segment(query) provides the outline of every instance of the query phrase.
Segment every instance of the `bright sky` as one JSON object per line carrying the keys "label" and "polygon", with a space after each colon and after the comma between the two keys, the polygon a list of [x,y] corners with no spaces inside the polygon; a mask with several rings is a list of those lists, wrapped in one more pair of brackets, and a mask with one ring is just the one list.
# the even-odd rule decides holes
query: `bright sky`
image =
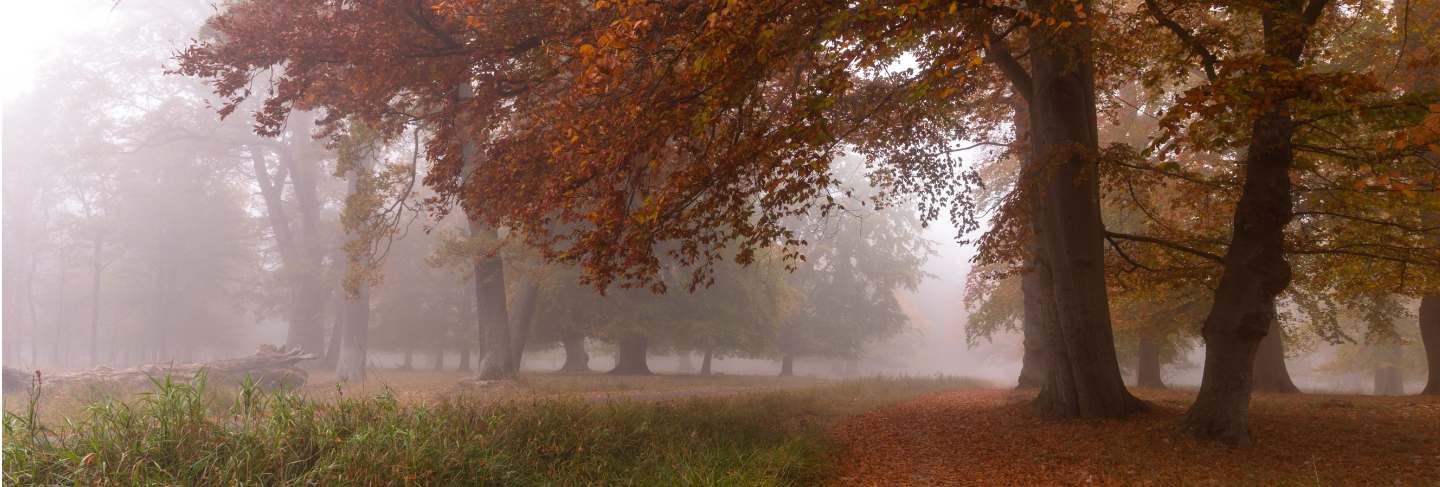
{"label": "bright sky", "polygon": [[8,100],[28,90],[34,82],[37,70],[46,57],[51,54],[65,37],[87,28],[94,28],[105,21],[117,0],[7,0],[0,3],[0,99]]}

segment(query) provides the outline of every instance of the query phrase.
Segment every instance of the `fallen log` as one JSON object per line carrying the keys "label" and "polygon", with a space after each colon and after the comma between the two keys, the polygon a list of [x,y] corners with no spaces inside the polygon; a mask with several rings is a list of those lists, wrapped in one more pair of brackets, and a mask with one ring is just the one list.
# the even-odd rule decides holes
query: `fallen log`
{"label": "fallen log", "polygon": [[263,390],[290,389],[302,386],[308,378],[307,372],[298,366],[300,362],[317,359],[316,355],[306,353],[297,348],[293,349],[263,344],[252,356],[208,362],[179,364],[169,363],[147,364],[124,369],[113,369],[102,366],[86,371],[48,375],[42,375],[42,385],[47,388],[52,387],[62,388],[74,385],[94,385],[124,388],[150,385],[154,381],[168,380],[187,383],[203,374],[207,383],[213,385],[237,385],[248,379]]}

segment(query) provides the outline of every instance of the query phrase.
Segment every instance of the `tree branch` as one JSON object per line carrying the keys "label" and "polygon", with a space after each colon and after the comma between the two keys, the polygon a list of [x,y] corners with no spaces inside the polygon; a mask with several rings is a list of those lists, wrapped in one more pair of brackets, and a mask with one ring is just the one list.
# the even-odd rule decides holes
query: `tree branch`
{"label": "tree branch", "polygon": [[1219,263],[1223,263],[1223,258],[1218,255],[1202,250],[1187,246],[1167,240],[1147,236],[1127,234],[1109,231],[1105,232],[1106,239],[1115,238],[1126,240],[1149,243],[1200,257]]}
{"label": "tree branch", "polygon": [[[1218,77],[1216,66],[1218,58],[1193,35],[1188,29],[1169,17],[1158,4],[1156,0],[1145,0],[1145,4],[1149,13],[1159,24],[1172,32],[1181,42],[1185,46],[1201,59],[1202,67],[1208,80],[1215,81]],[[1313,0],[1319,2],[1324,0]]]}

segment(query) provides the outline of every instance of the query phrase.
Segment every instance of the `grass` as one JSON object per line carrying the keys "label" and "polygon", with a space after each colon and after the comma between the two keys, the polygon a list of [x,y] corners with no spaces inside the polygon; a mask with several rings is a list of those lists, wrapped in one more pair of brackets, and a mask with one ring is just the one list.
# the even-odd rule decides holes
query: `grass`
{"label": "grass", "polygon": [[208,394],[203,379],[187,384],[158,381],[154,390],[131,401],[104,399],[87,406],[77,419],[56,422],[37,419],[34,402],[19,414],[5,413],[4,478],[8,485],[82,484],[303,485],[809,485],[824,481],[832,470],[834,447],[826,434],[827,427],[842,417],[933,391],[975,386],[971,381],[946,378],[845,380],[804,389],[663,401],[587,401],[578,397],[486,400],[474,394],[449,394],[432,401],[405,404],[389,394],[319,400],[288,392],[263,392],[247,386],[229,395]]}

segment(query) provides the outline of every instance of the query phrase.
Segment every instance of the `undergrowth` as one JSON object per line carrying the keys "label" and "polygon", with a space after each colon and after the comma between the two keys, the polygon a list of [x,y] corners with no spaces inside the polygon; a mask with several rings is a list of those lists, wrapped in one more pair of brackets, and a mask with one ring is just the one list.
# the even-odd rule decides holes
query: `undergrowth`
{"label": "undergrowth", "polygon": [[289,392],[265,392],[245,384],[234,394],[207,394],[203,377],[187,382],[157,381],[154,390],[130,401],[102,400],[89,405],[78,418],[45,424],[37,421],[33,401],[23,414],[5,413],[3,477],[9,485],[153,484],[196,485],[811,485],[828,475],[831,449],[825,427],[840,417],[935,390],[973,386],[967,380],[947,378],[861,379],[803,390],[657,402],[627,401],[590,403],[577,399],[545,399],[483,402],[474,397],[450,396],[428,404],[402,405],[390,394],[317,401]]}

